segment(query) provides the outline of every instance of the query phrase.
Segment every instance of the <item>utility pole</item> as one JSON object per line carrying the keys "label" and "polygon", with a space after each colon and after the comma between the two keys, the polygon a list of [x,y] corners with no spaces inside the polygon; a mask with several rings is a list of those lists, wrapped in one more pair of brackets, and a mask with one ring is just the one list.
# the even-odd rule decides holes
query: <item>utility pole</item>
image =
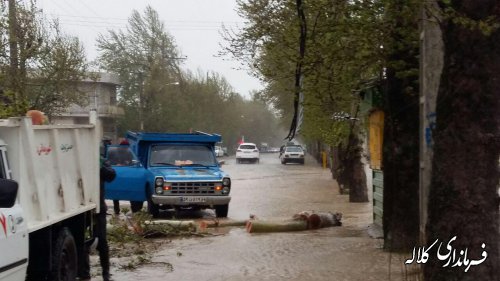
{"label": "utility pole", "polygon": [[436,101],[438,93],[443,65],[444,56],[442,34],[439,24],[440,19],[437,11],[439,10],[437,5],[436,0],[422,1],[421,14],[420,37],[420,142],[420,174],[419,178],[420,226],[420,243],[426,246],[426,229],[428,213],[428,200],[431,178],[433,151],[433,138],[432,134],[436,120]]}
{"label": "utility pole", "polygon": [[144,115],[144,81],[145,79],[142,72],[139,73],[140,81],[139,102],[139,111],[140,127],[140,131],[143,132],[144,130],[144,119],[143,121]]}
{"label": "utility pole", "polygon": [[18,40],[17,31],[18,33],[17,21],[16,0],[8,0],[9,18],[8,22],[9,24],[9,37],[10,67],[10,71],[9,88],[17,93],[18,89],[18,74],[17,76],[19,63],[18,56]]}

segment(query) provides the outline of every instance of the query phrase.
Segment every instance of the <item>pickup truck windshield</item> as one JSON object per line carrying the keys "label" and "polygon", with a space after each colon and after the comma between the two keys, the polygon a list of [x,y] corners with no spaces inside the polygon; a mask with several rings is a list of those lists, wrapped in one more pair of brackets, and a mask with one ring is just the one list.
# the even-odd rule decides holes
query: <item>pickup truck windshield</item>
{"label": "pickup truck windshield", "polygon": [[178,166],[189,166],[193,167],[200,166],[213,166],[218,164],[212,151],[208,146],[198,145],[156,145],[151,148],[150,166],[169,166],[173,165]]}

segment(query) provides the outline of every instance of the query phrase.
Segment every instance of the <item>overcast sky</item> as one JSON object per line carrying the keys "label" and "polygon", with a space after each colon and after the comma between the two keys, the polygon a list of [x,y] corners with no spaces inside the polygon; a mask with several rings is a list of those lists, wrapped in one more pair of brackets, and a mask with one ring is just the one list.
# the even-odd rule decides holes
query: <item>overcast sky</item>
{"label": "overcast sky", "polygon": [[243,19],[238,16],[235,10],[236,6],[236,0],[108,0],[38,0],[38,4],[48,19],[59,18],[61,26],[66,33],[79,37],[86,49],[87,57],[91,60],[95,59],[97,55],[95,40],[98,34],[107,34],[108,29],[124,29],[127,24],[127,20],[134,9],[142,13],[147,5],[151,6],[158,12],[168,31],[175,39],[177,45],[182,54],[188,57],[182,65],[184,69],[188,69],[196,72],[199,68],[203,71],[214,71],[224,76],[237,92],[248,97],[249,91],[263,88],[258,80],[248,75],[246,71],[234,69],[241,66],[239,62],[218,57],[214,57],[220,49],[219,44],[222,40],[219,32],[223,23],[227,27],[237,28],[243,26]]}

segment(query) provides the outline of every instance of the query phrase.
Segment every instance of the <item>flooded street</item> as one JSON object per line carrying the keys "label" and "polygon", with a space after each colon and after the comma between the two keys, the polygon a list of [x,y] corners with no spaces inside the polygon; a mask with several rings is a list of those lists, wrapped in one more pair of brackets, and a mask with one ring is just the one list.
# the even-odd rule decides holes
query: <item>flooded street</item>
{"label": "flooded street", "polygon": [[[327,169],[323,169],[311,158],[306,158],[306,165],[281,165],[277,154],[261,154],[260,164],[236,164],[234,158],[226,158],[223,168],[232,178],[231,200],[228,218],[235,220],[246,220],[252,213],[259,219],[289,219],[296,213],[305,210],[343,212],[343,226],[298,232],[280,233],[248,234],[243,227],[234,227],[217,230],[220,235],[198,238],[173,239],[170,243],[163,244],[153,257],[151,263],[143,265],[131,272],[112,266],[114,280],[326,280],[402,280],[402,263],[401,258],[382,251],[382,240],[370,238],[366,229],[372,222],[371,203],[348,203],[348,195],[340,195],[336,185]],[[204,218],[213,217],[212,211],[200,212]],[[201,214],[186,214],[187,218],[191,219]]]}

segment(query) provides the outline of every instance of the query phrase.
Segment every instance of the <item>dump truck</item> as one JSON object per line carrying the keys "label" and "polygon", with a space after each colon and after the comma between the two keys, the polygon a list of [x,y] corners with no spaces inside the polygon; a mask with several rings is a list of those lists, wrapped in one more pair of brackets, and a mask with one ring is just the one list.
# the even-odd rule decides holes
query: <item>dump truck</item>
{"label": "dump truck", "polygon": [[92,225],[92,217],[99,207],[99,138],[95,112],[91,112],[89,125],[32,125],[32,119],[27,117],[0,119],[0,280],[5,281],[38,280],[76,280],[79,261],[83,258],[85,243],[91,241]]}
{"label": "dump truck", "polygon": [[106,156],[115,170],[117,175],[114,181],[106,184],[105,198],[113,200],[125,200],[131,202],[131,208],[133,212],[139,211],[146,201],[148,212],[154,217],[158,217],[161,209],[201,209],[210,208],[215,209],[216,217],[227,217],[230,199],[231,181],[230,176],[221,170],[221,163],[217,160],[214,149],[216,143],[221,141],[221,135],[200,132],[190,133],[163,133],[127,132],[125,139],[127,144],[106,146]]}

